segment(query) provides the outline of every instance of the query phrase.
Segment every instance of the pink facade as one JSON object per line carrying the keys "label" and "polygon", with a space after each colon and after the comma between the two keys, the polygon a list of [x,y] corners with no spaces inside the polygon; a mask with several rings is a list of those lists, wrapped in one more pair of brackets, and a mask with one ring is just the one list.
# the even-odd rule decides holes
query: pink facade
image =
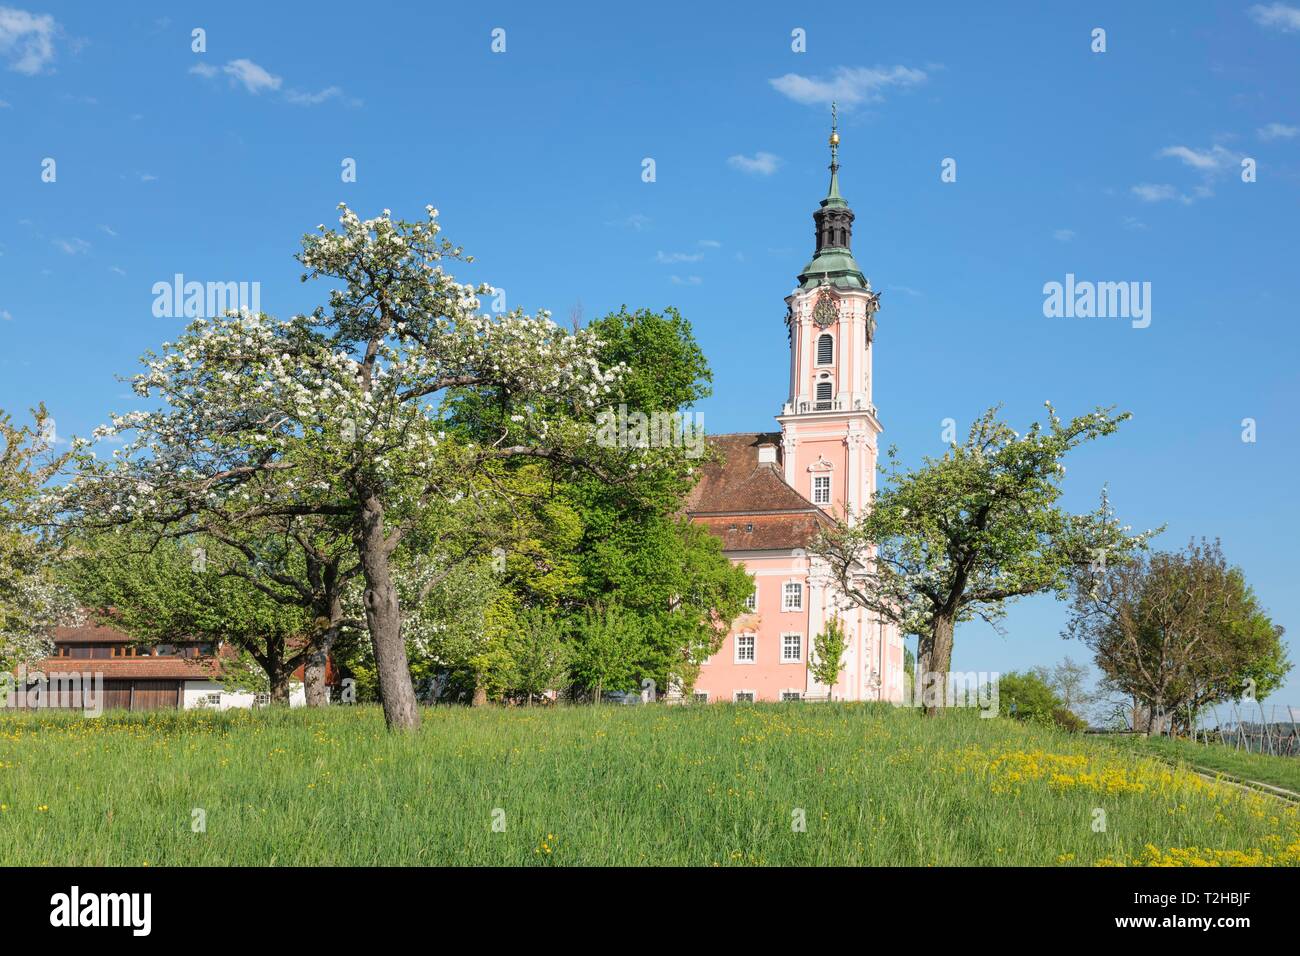
{"label": "pink facade", "polygon": [[[694,690],[699,699],[775,701],[792,697],[901,701],[903,692],[903,643],[895,628],[847,601],[824,567],[806,548],[830,514],[853,518],[869,505],[875,484],[880,426],[872,400],[872,356],[878,299],[850,251],[852,212],[838,192],[837,135],[832,134],[831,188],[815,215],[817,245],[813,259],[799,276],[800,284],[786,299],[790,349],[790,388],[778,421],[781,432],[720,435],[710,439],[721,460],[708,466],[688,505],[688,514],[722,538],[727,555],[755,576],[754,611],[736,620],[720,651],[702,665]],[[832,616],[840,618],[850,639],[843,669],[833,688],[815,683],[807,668],[812,641]]]}

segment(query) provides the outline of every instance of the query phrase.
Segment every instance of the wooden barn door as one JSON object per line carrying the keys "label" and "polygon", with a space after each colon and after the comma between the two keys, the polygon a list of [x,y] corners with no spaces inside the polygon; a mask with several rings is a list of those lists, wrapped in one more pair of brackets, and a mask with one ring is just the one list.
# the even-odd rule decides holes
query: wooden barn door
{"label": "wooden barn door", "polygon": [[138,711],[165,709],[178,709],[180,700],[180,682],[164,680],[135,680],[131,709]]}
{"label": "wooden barn door", "polygon": [[115,709],[130,709],[131,703],[131,680],[105,680],[103,691],[103,706],[104,710]]}

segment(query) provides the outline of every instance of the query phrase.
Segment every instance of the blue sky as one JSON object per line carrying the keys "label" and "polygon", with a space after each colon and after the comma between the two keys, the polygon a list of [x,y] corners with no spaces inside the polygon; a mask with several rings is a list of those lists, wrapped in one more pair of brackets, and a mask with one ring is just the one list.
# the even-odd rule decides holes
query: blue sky
{"label": "blue sky", "polygon": [[[365,217],[386,207],[414,219],[428,202],[440,208],[447,235],[478,258],[462,275],[506,288],[509,305],[596,317],[620,306],[679,307],[691,321],[715,371],[715,395],[700,407],[710,432],[771,429],[788,385],[783,299],[812,250],[812,212],[824,192],[829,98],[842,103],[841,188],[855,210],[855,256],[882,295],[874,393],[886,434],[910,462],[941,451],[942,420],[962,423],[998,402],[1012,421],[1027,425],[1050,397],[1064,415],[1112,404],[1135,414],[1124,429],[1069,461],[1066,502],[1083,510],[1107,481],[1121,518],[1138,528],[1167,524],[1163,547],[1217,535],[1280,623],[1300,634],[1295,550],[1300,524],[1294,479],[1300,460],[1297,226],[1300,221],[1300,4],[1180,3],[1057,5],[900,4],[901,11],[862,5],[745,4],[744,16],[700,4],[594,5],[550,13],[537,5],[330,4],[111,5],[0,0],[0,409],[48,403],[62,436],[84,433],[133,402],[115,375],[133,373],[139,353],[175,335],[181,320],[154,318],[152,286],[178,273],[202,281],[260,281],[262,309],[281,316],[312,307],[323,290],[299,283],[297,240],[346,201]],[[1040,598],[1014,607],[1004,637],[977,623],[958,632],[956,667],[1000,671],[1087,654],[1059,638],[1065,608]],[[1065,278],[1152,283],[1152,324],[1140,330],[1124,319],[1044,318],[1043,284]],[[1272,700],[1300,705],[1300,674]],[[1255,160],[1258,181],[1241,182],[1241,158]],[[191,52],[193,28],[206,29],[207,52]],[[340,181],[343,159],[356,159],[357,182]],[[956,159],[957,181],[940,182],[943,159]],[[56,182],[40,181],[44,158],[57,161]],[[1256,420],[1257,441],[1242,442],[1242,419]],[[655,159],[656,182],[641,181],[643,158]],[[792,30],[806,30],[806,53],[792,51]],[[1106,29],[1106,52],[1091,52],[1096,27]],[[505,30],[505,53],[491,51],[493,29]]]}

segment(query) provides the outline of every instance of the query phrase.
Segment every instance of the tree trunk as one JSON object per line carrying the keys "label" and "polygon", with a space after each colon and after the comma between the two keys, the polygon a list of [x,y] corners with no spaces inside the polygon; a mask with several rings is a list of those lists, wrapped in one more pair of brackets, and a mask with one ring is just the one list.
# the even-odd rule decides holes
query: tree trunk
{"label": "tree trunk", "polygon": [[953,616],[946,614],[937,614],[934,618],[930,634],[918,645],[918,659],[916,681],[921,694],[922,710],[928,716],[936,716],[946,703],[948,675],[951,669],[955,622]]}
{"label": "tree trunk", "polygon": [[328,688],[326,684],[326,677],[328,658],[333,645],[338,635],[338,626],[331,626],[320,635],[316,643],[309,652],[304,663],[304,671],[306,702],[308,707],[320,707],[328,704]]}
{"label": "tree trunk", "polygon": [[401,629],[401,613],[397,590],[392,580],[388,547],[383,525],[384,509],[378,498],[372,494],[364,497],[360,526],[357,536],[359,555],[365,580],[364,603],[377,669],[379,690],[387,726],[391,730],[413,730],[419,726],[420,719]]}
{"label": "tree trunk", "polygon": [[472,699],[471,706],[476,707],[481,707],[487,705],[487,697],[486,688],[480,684],[476,684]]}
{"label": "tree trunk", "polygon": [[270,699],[272,706],[290,706],[289,675],[281,670],[269,675],[270,691]]}

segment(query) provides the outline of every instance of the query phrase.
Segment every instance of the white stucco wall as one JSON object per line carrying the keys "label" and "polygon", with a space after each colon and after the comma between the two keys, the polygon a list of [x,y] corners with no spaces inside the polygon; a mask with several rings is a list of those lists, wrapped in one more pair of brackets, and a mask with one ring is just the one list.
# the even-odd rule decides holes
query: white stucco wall
{"label": "white stucco wall", "polygon": [[[184,709],[192,709],[204,706],[214,709],[251,708],[255,701],[255,694],[248,692],[234,692],[227,690],[219,683],[212,681],[185,681],[183,685],[183,698],[182,705]],[[304,685],[300,682],[290,682],[290,707],[301,707],[306,705]],[[208,695],[215,693],[221,694],[220,704],[214,708],[206,702]]]}

